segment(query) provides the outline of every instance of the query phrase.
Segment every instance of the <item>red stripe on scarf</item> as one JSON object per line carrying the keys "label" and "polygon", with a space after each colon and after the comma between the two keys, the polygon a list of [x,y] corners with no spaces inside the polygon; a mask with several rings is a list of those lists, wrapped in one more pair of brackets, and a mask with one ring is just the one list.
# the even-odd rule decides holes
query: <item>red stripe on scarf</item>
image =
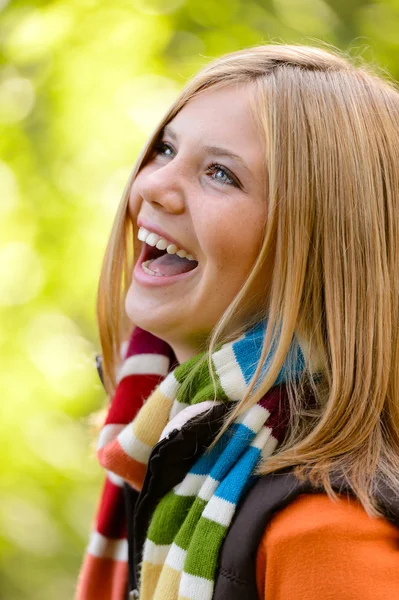
{"label": "red stripe on scarf", "polygon": [[[118,560],[114,557],[115,543],[126,541],[126,520],[123,488],[115,485],[107,476],[96,515],[94,535],[100,534],[103,538],[99,547],[95,551],[95,556],[87,552],[82,566],[75,598],[79,600],[122,600],[126,596],[128,572],[127,560]],[[145,374],[133,374],[126,376],[119,382],[107,415],[104,425],[127,425],[133,420],[144,402],[164,378],[158,374],[147,373]],[[140,490],[146,471],[146,465],[139,463],[122,452],[118,441],[114,438],[98,451],[99,462],[107,469],[112,464],[121,475],[135,472],[137,479],[128,483]],[[129,342],[125,358],[135,355],[146,354],[156,354],[167,357],[172,368],[177,364],[172,350],[168,344],[146,331],[136,327]]]}
{"label": "red stripe on scarf", "polygon": [[76,600],[85,600],[89,599],[98,600],[123,600],[126,596],[128,573],[127,561],[118,561],[108,558],[100,558],[89,555],[87,555],[79,578],[76,596]]}
{"label": "red stripe on scarf", "polygon": [[[132,485],[137,490],[141,489],[147,467],[147,464],[141,463],[132,458],[127,455],[120,445],[117,439],[109,443],[103,448],[99,450],[97,454],[99,462],[105,469],[109,469],[110,465],[117,472],[119,476]],[[132,474],[134,474],[134,479],[132,479]]]}
{"label": "red stripe on scarf", "polygon": [[134,374],[128,376],[121,380],[116,389],[115,394],[106,419],[105,424],[126,424],[132,421],[145,400],[149,397],[154,389],[163,380],[162,376],[149,374],[141,375]]}
{"label": "red stripe on scarf", "polygon": [[108,538],[124,538],[126,534],[125,509],[123,489],[113,484],[110,480],[106,479],[104,485],[97,515],[97,521],[96,530],[102,535]]}

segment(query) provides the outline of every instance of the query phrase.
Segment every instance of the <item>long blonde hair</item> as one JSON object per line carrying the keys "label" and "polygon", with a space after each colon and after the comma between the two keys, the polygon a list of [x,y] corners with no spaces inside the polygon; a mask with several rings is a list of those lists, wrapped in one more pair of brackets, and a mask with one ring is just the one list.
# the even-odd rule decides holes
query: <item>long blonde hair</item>
{"label": "long blonde hair", "polygon": [[[143,149],[124,191],[106,251],[98,292],[98,321],[107,389],[113,393],[121,343],[132,329],[123,306],[132,271],[134,226],[127,215],[129,191],[136,174],[148,159],[163,128],[189,100],[211,87],[252,82],[254,90],[252,109],[263,134],[265,151],[267,220],[264,244],[247,281],[211,333],[208,360],[216,345],[241,333],[228,328],[245,301],[248,289],[272,250],[275,254],[271,291],[257,318],[269,317],[261,360],[245,398],[230,415],[223,427],[272,388],[295,334],[305,350],[306,368],[302,381],[288,381],[291,410],[289,434],[277,453],[259,468],[262,474],[294,465],[298,474],[310,477],[332,495],[331,478],[342,475],[370,514],[379,514],[374,492],[380,476],[399,494],[399,92],[392,82],[338,51],[298,45],[263,45],[229,54],[207,65],[189,82]],[[266,376],[258,387],[254,385],[271,345],[275,356]],[[309,404],[309,391],[315,399]]]}

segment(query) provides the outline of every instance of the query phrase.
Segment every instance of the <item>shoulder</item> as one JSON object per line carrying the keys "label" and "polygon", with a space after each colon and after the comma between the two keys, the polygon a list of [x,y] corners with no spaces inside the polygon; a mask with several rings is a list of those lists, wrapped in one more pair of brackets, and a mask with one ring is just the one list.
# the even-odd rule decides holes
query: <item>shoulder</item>
{"label": "shoulder", "polygon": [[283,510],[277,513],[270,522],[263,540],[270,546],[281,543],[294,542],[299,539],[303,542],[304,538],[309,539],[314,543],[322,536],[322,541],[326,542],[326,534],[329,541],[336,541],[336,543],[344,543],[355,536],[357,540],[366,539],[386,541],[393,536],[398,539],[399,529],[382,518],[375,518],[368,515],[358,501],[350,497],[340,496],[337,501],[333,501],[325,494],[305,494],[300,496]]}
{"label": "shoulder", "polygon": [[264,533],[257,553],[257,580],[259,592],[276,600],[286,599],[303,600],[319,597],[324,599],[342,597],[360,600],[399,597],[399,529],[384,519],[369,517],[360,504],[354,499],[341,497],[335,503],[324,494],[306,494],[300,496],[271,519]]}

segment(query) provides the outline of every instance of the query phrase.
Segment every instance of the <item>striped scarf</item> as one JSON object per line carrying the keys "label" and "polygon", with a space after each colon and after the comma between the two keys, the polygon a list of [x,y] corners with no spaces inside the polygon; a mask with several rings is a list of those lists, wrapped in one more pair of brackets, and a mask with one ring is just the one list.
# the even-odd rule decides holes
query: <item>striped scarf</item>
{"label": "striped scarf", "polygon": [[[173,430],[181,429],[189,420],[220,403],[231,405],[242,399],[254,374],[260,357],[266,325],[262,322],[235,341],[221,346],[212,356],[216,379],[216,400],[210,400],[214,395],[214,386],[202,354],[171,370],[175,361],[171,348],[161,340],[137,327],[133,333],[118,378],[118,385],[104,426],[99,437],[98,459],[107,472],[107,476],[96,520],[79,580],[76,600],[121,600],[125,598],[127,579],[127,548],[122,483],[127,482],[137,490],[141,488],[152,448]],[[254,472],[259,462],[271,455],[282,436],[280,396],[271,390],[259,402],[248,409],[235,420],[211,451],[203,453],[181,482],[160,501],[152,517],[143,551],[141,571],[140,600],[210,600],[212,596],[220,549],[234,515],[238,503],[255,479]],[[294,340],[275,385],[283,384],[288,378],[301,376],[304,366],[304,359],[299,344]],[[259,383],[266,372],[273,356],[270,352],[258,381]]]}

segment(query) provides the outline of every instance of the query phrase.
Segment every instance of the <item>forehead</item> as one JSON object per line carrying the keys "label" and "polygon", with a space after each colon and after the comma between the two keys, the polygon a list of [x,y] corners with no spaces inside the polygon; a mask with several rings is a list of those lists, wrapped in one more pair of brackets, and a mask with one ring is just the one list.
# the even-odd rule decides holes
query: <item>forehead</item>
{"label": "forehead", "polygon": [[255,168],[260,169],[264,162],[263,139],[253,115],[251,100],[254,90],[252,84],[227,85],[221,88],[207,90],[187,103],[169,124],[176,134],[179,141],[195,142],[197,146],[204,145],[221,146],[243,157],[245,161]]}

